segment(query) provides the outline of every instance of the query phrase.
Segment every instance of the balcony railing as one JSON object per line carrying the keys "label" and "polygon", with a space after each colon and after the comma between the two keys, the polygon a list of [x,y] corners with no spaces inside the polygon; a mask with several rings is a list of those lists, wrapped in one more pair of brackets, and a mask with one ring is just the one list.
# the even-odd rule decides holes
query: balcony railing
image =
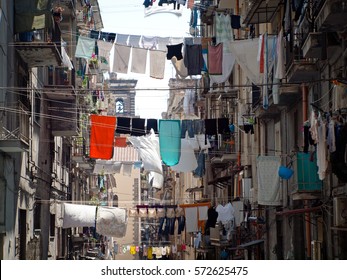
{"label": "balcony railing", "polygon": [[89,147],[85,138],[83,137],[75,137],[74,140],[72,149],[72,153],[73,157],[89,157]]}
{"label": "balcony railing", "polygon": [[270,0],[266,1],[258,0],[246,0],[245,2],[244,0],[245,8],[245,9],[243,13],[244,15],[244,23],[248,25],[251,24],[258,24],[271,22],[274,17],[274,16],[278,9],[279,5],[281,1],[279,0]]}
{"label": "balcony railing", "polygon": [[286,53],[286,59],[285,57],[286,64],[286,68],[287,78],[289,82],[298,82],[309,81],[317,79],[319,75],[319,73],[317,69],[316,64],[317,59],[309,58],[304,58],[302,48],[304,42],[304,38],[306,38],[308,34],[303,34],[299,33],[297,34],[293,34],[292,38],[294,39],[286,43],[285,49]]}
{"label": "balcony railing", "polygon": [[19,105],[12,108],[7,108],[9,115],[15,115],[13,118],[16,124],[13,129],[1,125],[0,130],[0,150],[7,152],[21,152],[27,150],[29,147],[29,120],[30,114],[28,110],[24,105],[20,103]]}

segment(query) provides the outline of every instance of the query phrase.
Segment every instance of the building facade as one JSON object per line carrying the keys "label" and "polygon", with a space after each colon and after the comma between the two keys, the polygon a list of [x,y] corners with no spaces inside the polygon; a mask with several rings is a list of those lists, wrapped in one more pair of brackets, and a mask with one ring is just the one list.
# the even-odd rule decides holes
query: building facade
{"label": "building facade", "polygon": [[[214,204],[231,202],[240,215],[243,222],[236,224],[229,245],[223,244],[224,248],[230,248],[230,258],[279,259],[345,259],[346,232],[345,219],[341,214],[346,204],[346,186],[343,175],[342,158],[337,161],[335,145],[324,137],[310,139],[315,127],[324,135],[330,126],[330,135],[344,127],[344,95],[346,91],[346,25],[341,18],[347,14],[342,1],[220,1],[196,1],[194,9],[199,13],[197,29],[204,49],[222,42],[228,49],[223,51],[223,58],[234,54],[235,63],[228,75],[223,81],[203,71],[195,101],[195,115],[205,119],[216,119],[227,118],[231,131],[218,132],[217,144],[208,149],[202,195]],[[231,22],[230,37],[222,35],[218,23],[223,17],[229,17]],[[178,96],[173,96],[169,103],[174,103]],[[288,177],[279,171],[290,171]],[[174,112],[184,110],[183,105]],[[272,182],[273,177],[277,177],[278,182]],[[238,201],[242,202],[241,208],[237,207]],[[221,241],[214,244],[220,247]],[[339,142],[344,148],[345,142]]]}

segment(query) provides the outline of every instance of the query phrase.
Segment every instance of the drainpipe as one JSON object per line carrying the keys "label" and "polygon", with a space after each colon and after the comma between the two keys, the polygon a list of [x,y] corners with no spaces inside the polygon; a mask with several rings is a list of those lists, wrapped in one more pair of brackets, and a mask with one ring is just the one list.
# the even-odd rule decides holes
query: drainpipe
{"label": "drainpipe", "polygon": [[[310,214],[311,213],[307,212],[304,214],[305,218],[305,228],[306,240],[307,254],[307,258],[310,259],[311,257],[311,223]],[[307,109],[308,101],[307,102],[308,94],[308,88],[307,86],[303,84],[302,87],[302,95],[303,117],[303,121],[306,121],[308,118],[308,113]],[[307,209],[309,208],[308,201],[309,200],[305,200],[304,203],[304,208]]]}
{"label": "drainpipe", "polygon": [[[238,131],[238,144],[237,163],[237,167],[240,168],[241,166],[241,133],[239,129]],[[240,197],[241,195],[241,182],[239,175],[240,176],[238,173],[237,190],[237,196]],[[238,15],[239,13],[239,0],[236,0],[235,6],[235,12],[234,10],[235,15]],[[242,84],[241,77],[240,72],[241,74],[241,68],[239,64],[238,64],[237,68],[238,70],[238,74],[239,84]],[[237,37],[240,38],[240,29],[238,29],[237,32]],[[235,121],[238,121],[238,116],[239,118],[238,114],[237,117]],[[241,94],[239,90],[239,98]]]}
{"label": "drainpipe", "polygon": [[[236,0],[235,7],[236,5],[234,13],[235,15],[239,15],[239,0]],[[240,36],[240,29],[237,29],[237,37],[239,40]]]}

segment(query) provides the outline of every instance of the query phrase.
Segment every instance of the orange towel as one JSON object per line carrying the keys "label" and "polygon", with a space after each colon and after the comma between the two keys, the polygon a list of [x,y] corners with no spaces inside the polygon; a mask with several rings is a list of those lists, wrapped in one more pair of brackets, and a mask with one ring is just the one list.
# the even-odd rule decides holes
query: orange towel
{"label": "orange towel", "polygon": [[111,159],[113,155],[114,139],[115,130],[116,124],[116,117],[109,116],[91,115],[91,126],[90,149],[90,158],[107,159]]}

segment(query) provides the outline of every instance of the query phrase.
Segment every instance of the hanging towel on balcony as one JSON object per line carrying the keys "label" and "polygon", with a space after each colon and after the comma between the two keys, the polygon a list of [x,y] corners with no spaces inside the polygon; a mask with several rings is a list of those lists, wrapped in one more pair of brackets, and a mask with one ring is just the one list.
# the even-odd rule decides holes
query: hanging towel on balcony
{"label": "hanging towel on balcony", "polygon": [[162,160],[166,165],[171,166],[178,164],[181,154],[181,125],[180,120],[164,120],[160,119],[159,122],[159,139],[160,153]]}
{"label": "hanging towel on balcony", "polygon": [[135,73],[144,74],[145,74],[146,70],[147,54],[147,49],[133,47],[132,50],[132,59],[131,72]]}
{"label": "hanging towel on balcony", "polygon": [[91,58],[93,53],[94,53],[95,48],[95,44],[96,40],[88,37],[83,36],[79,36],[75,53],[75,57],[78,57],[87,59],[87,60]]}
{"label": "hanging towel on balcony", "polygon": [[127,74],[128,70],[130,56],[131,48],[132,47],[115,44],[114,45],[113,69],[111,69],[111,72],[114,72]]}
{"label": "hanging towel on balcony", "polygon": [[114,140],[114,136],[116,124],[116,117],[110,116],[91,115],[91,124],[90,147],[90,158],[107,159],[111,159],[113,154]]}
{"label": "hanging towel on balcony", "polygon": [[258,188],[258,204],[263,205],[273,205],[271,206],[281,205],[280,178],[278,174],[278,170],[281,164],[281,158],[278,156],[257,156],[257,166]]}
{"label": "hanging towel on balcony", "polygon": [[127,213],[126,209],[119,208],[115,207],[98,207],[97,211],[96,226],[96,231],[97,233],[105,236],[121,238],[125,236],[127,227]]}
{"label": "hanging towel on balcony", "polygon": [[166,52],[162,51],[150,50],[150,77],[158,79],[163,79],[164,77],[165,70],[166,56]]}
{"label": "hanging towel on balcony", "polygon": [[74,204],[68,203],[64,203],[63,206],[64,211],[63,220],[63,228],[80,227],[95,227],[96,215],[96,206],[86,205]]}
{"label": "hanging towel on balcony", "polygon": [[222,65],[223,59],[223,43],[219,43],[217,46],[208,45],[208,52],[207,56],[208,62],[208,71],[210,75],[222,75],[223,73],[223,69]]}

